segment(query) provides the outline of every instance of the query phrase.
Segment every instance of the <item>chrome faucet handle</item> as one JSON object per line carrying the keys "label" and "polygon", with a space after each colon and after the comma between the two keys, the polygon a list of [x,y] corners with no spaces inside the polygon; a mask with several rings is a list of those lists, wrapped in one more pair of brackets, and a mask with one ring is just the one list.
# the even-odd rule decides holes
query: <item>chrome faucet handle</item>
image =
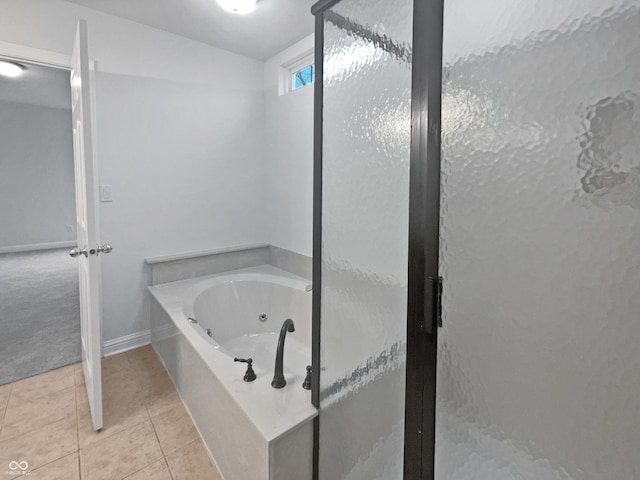
{"label": "chrome faucet handle", "polygon": [[307,364],[306,369],[306,376],[304,381],[302,385],[302,388],[306,390],[311,390],[312,388],[312,366]]}
{"label": "chrome faucet handle", "polygon": [[255,380],[257,378],[255,373],[252,367],[252,362],[253,362],[252,358],[243,359],[239,358],[235,357],[237,358],[234,358],[234,362],[238,362],[247,363],[247,369],[243,378],[244,382],[251,382]]}

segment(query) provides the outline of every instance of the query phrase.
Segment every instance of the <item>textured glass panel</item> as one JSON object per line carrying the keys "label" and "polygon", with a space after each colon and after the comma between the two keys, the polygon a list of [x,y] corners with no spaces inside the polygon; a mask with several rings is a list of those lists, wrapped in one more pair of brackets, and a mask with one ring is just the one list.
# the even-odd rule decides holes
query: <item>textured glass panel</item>
{"label": "textured glass panel", "polygon": [[323,180],[321,359],[319,474],[321,480],[358,479],[396,480],[402,478],[403,458],[406,334],[411,69],[410,62],[412,0],[395,1],[344,0],[325,13],[324,69]]}
{"label": "textured glass panel", "polygon": [[441,217],[441,270],[444,277],[444,325],[439,338],[437,413],[436,478],[443,480],[505,480],[520,479],[631,480],[640,476],[640,1],[589,0],[446,0],[444,25],[443,158]]}

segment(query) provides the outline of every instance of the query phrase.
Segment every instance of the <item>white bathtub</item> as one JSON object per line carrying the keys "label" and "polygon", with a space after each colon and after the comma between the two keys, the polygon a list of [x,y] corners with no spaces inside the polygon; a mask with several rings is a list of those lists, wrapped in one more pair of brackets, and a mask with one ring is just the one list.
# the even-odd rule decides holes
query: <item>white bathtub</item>
{"label": "white bathtub", "polygon": [[[305,291],[308,281],[271,266],[261,266],[151,287],[151,327],[152,343],[164,363],[225,480],[305,480],[311,478],[312,446],[312,420],[318,413],[311,404],[310,391],[302,389],[306,366],[311,363],[311,294]],[[296,331],[287,333],[284,352],[284,373],[287,384],[282,390],[271,387],[279,332],[282,324],[288,317],[294,321]],[[257,379],[249,383],[242,380],[247,365],[233,362],[234,357],[252,357]],[[267,314],[267,319],[262,321],[261,314]]]}
{"label": "white bathtub", "polygon": [[261,273],[238,273],[211,279],[201,284],[205,288],[194,297],[185,298],[184,314],[198,323],[190,323],[205,340],[215,348],[231,357],[252,358],[256,374],[273,374],[275,352],[282,323],[289,318],[294,319],[295,331],[287,333],[284,361],[285,377],[298,378],[311,362],[311,296],[305,289],[307,282],[281,276]]}

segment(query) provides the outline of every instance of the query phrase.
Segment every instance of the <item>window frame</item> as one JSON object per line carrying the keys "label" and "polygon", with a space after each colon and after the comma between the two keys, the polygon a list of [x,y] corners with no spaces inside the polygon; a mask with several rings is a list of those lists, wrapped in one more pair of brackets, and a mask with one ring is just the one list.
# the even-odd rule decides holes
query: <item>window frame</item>
{"label": "window frame", "polygon": [[[283,95],[295,91],[300,90],[305,87],[314,84],[316,75],[315,66],[314,50],[311,49],[281,64],[280,69],[279,95]],[[314,64],[314,82],[309,83],[301,87],[295,88],[293,78],[296,73]]]}

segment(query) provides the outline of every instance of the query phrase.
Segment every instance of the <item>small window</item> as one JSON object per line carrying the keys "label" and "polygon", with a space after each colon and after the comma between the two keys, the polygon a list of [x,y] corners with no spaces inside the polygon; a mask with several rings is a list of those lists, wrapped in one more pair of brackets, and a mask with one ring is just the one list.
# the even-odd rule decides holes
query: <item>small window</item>
{"label": "small window", "polygon": [[307,85],[314,83],[315,79],[315,68],[314,64],[312,64],[294,72],[292,80],[292,90],[296,90]]}
{"label": "small window", "polygon": [[314,53],[312,49],[306,51],[301,54],[282,63],[279,70],[279,94],[282,95],[299,89],[307,85],[313,84],[315,80],[315,76]]}

